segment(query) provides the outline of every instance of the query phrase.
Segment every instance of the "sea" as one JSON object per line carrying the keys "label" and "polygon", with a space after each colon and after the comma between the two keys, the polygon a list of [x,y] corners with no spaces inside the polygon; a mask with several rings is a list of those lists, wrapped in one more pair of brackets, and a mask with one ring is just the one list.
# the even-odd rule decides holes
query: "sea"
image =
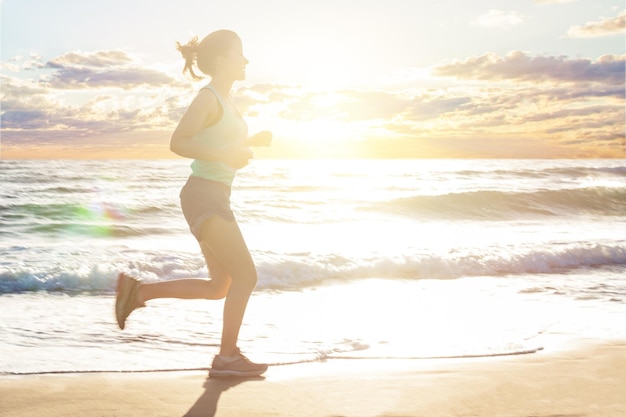
{"label": "sea", "polygon": [[[249,358],[279,366],[314,361],[377,359],[451,360],[521,354],[542,354],[578,341],[626,340],[626,159],[615,160],[280,160],[258,159],[240,171],[233,186],[232,206],[258,270],[258,285],[250,300],[238,344]],[[123,332],[117,327],[114,315],[114,292],[117,274],[124,271],[148,282],[194,277],[208,278],[207,267],[182,215],[178,195],[190,171],[188,159],[161,160],[0,160],[0,375],[91,372],[124,372],[208,369],[220,343],[223,301],[160,299],[132,313]]]}

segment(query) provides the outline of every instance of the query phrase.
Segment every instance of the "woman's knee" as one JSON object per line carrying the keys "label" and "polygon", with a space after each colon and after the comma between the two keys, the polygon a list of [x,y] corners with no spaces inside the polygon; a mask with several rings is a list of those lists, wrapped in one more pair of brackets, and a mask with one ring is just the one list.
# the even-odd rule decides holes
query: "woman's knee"
{"label": "woman's knee", "polygon": [[229,290],[229,287],[224,287],[216,289],[216,291],[211,295],[213,296],[209,299],[218,300],[224,299],[227,295]]}
{"label": "woman's knee", "polygon": [[231,284],[230,277],[226,279],[202,279],[203,283],[201,287],[197,289],[200,294],[197,294],[200,298],[212,300],[217,300],[225,298],[228,293]]}
{"label": "woman's knee", "polygon": [[232,285],[235,285],[241,288],[244,288],[251,291],[256,287],[258,280],[257,272],[253,264],[251,267],[245,268],[233,275],[232,280]]}

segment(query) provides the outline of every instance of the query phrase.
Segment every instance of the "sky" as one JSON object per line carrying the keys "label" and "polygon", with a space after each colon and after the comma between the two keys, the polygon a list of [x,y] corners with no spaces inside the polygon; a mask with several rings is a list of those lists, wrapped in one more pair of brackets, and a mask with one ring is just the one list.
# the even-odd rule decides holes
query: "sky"
{"label": "sky", "polygon": [[625,114],[626,11],[623,0],[339,0],[231,0],[227,2],[179,0],[110,0],[103,2],[68,0],[0,0],[1,158],[170,158],[169,139],[184,110],[207,79],[196,83],[182,73],[184,63],[174,44],[221,29],[235,30],[242,39],[248,63],[246,80],[235,84],[233,96],[251,131],[270,130],[274,135],[273,147],[257,150],[257,157],[280,158],[622,158],[626,157]]}

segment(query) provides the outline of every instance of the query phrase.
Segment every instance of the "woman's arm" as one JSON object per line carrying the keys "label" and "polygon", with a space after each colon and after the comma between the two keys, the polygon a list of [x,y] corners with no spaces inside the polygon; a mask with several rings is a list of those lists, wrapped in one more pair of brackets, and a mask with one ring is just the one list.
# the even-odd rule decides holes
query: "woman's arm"
{"label": "woman's arm", "polygon": [[209,124],[216,117],[219,110],[219,105],[214,93],[207,89],[202,89],[197,95],[187,109],[171,137],[170,144],[170,150],[178,155],[189,158],[211,160],[220,159],[219,150],[206,146],[201,142],[192,140],[196,133]]}
{"label": "woman's arm", "polygon": [[211,160],[220,160],[238,169],[243,167],[248,164],[249,160],[253,155],[249,149],[243,148],[237,148],[217,149],[209,146],[199,141],[194,141],[193,138],[200,130],[210,125],[218,115],[220,109],[218,101],[214,93],[207,89],[202,89],[189,106],[172,135],[170,142],[170,150],[175,153],[181,156],[194,159]]}

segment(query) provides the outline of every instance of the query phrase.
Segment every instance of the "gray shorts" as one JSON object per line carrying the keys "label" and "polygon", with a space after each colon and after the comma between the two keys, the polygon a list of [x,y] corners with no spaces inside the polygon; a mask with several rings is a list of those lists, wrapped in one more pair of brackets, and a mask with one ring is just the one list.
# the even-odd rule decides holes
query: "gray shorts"
{"label": "gray shorts", "polygon": [[230,221],[236,221],[230,206],[230,200],[231,188],[223,183],[217,182],[194,176],[190,176],[180,192],[181,208],[193,235],[200,241],[201,225],[208,219],[217,214],[224,219]]}

